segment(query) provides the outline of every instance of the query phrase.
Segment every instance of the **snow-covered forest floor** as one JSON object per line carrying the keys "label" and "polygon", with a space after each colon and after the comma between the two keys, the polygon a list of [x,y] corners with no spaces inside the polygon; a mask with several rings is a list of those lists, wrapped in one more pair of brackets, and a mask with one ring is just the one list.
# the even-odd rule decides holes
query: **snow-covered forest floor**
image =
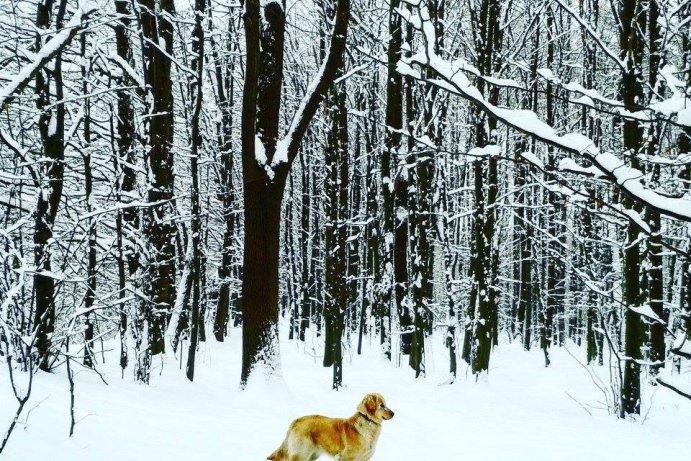
{"label": "snow-covered forest floor", "polygon": [[[305,345],[282,338],[283,382],[265,383],[252,382],[248,390],[239,390],[240,330],[232,330],[226,343],[201,343],[195,381],[191,384],[170,355],[164,364],[157,358],[149,387],[135,382],[129,372],[121,379],[115,346],[99,369],[108,385],[90,370],[76,371],[76,434],[69,439],[69,384],[64,370],[36,375],[32,397],[2,459],[7,461],[60,460],[214,460],[247,461],[264,459],[281,441],[292,418],[307,414],[350,416],[365,392],[381,392],[397,416],[384,424],[374,460],[504,460],[619,460],[681,459],[688,450],[686,428],[691,427],[691,404],[664,388],[645,386],[641,419],[625,422],[607,413],[604,395],[586,369],[575,359],[585,355],[575,344],[553,349],[551,366],[545,369],[542,351],[523,352],[518,344],[501,344],[493,355],[489,374],[478,382],[461,367],[463,374],[451,385],[445,384],[448,362],[441,336],[428,341],[427,378],[416,380],[407,366],[397,368],[383,358],[377,344],[368,344],[362,356],[353,361],[349,351],[345,357],[344,380],[346,387],[337,392],[331,390],[331,369],[321,367],[319,353],[321,338],[314,338]],[[16,408],[5,368],[0,371],[0,419],[3,433]],[[606,367],[592,369],[608,383]]]}

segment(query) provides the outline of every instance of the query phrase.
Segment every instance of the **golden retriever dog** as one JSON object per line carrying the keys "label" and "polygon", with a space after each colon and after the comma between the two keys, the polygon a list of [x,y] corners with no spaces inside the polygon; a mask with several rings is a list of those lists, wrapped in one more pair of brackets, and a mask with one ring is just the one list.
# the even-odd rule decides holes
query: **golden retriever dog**
{"label": "golden retriever dog", "polygon": [[349,418],[332,418],[319,415],[304,416],[293,421],[281,446],[266,459],[274,461],[313,461],[323,454],[329,455],[341,461],[367,461],[371,459],[380,433],[382,421],[391,419],[395,413],[387,407],[383,397],[379,394],[367,394],[358,406],[355,414]]}

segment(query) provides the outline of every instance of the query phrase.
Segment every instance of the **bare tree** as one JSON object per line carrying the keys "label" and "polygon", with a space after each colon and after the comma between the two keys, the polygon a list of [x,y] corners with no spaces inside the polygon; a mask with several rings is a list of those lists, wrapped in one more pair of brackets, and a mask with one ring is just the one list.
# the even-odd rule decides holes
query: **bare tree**
{"label": "bare tree", "polygon": [[[246,64],[241,130],[244,191],[244,247],[243,268],[243,358],[241,380],[245,386],[251,374],[258,366],[265,367],[271,375],[278,365],[277,334],[278,306],[278,276],[281,203],[287,177],[308,127],[327,91],[333,82],[342,63],[350,12],[350,0],[337,0],[334,25],[329,50],[314,81],[309,87],[284,137],[278,141],[278,124],[280,112],[285,14],[281,4],[274,0],[261,6],[257,0],[249,0],[245,2]],[[266,21],[260,21],[260,8]]]}

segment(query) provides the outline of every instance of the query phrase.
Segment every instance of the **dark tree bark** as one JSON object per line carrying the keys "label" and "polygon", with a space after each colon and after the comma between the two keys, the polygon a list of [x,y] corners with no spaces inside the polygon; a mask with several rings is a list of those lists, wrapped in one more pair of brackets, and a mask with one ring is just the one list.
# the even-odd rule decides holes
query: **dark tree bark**
{"label": "dark tree bark", "polygon": [[[299,313],[298,306],[299,298],[297,293],[298,277],[299,274],[295,246],[295,208],[292,200],[287,200],[285,204],[284,215],[285,224],[283,241],[286,247],[283,253],[288,270],[284,271],[286,288],[282,305],[284,310],[283,315],[289,314],[290,319],[289,338],[291,341],[299,330]],[[295,173],[292,169],[289,175],[288,196],[292,197],[296,195]]]}
{"label": "dark tree bark", "polygon": [[[88,222],[87,269],[87,285],[84,303],[84,353],[83,362],[86,367],[93,367],[94,358],[93,345],[95,326],[94,316],[92,310],[96,294],[97,236],[94,218],[89,218]],[[93,177],[91,163],[91,128],[90,103],[87,97],[84,102],[83,131],[85,145],[83,152],[86,212],[90,214],[92,210]],[[84,61],[81,66],[82,86],[82,95],[88,94],[86,52],[86,33],[82,33],[81,38],[81,56]]]}
{"label": "dark tree bark", "polygon": [[[399,151],[400,145],[396,146],[387,146],[391,154],[391,158],[397,161],[394,183],[394,207],[395,211],[394,226],[393,264],[394,272],[394,287],[395,301],[400,331],[400,352],[407,355],[411,353],[411,347],[413,331],[413,323],[410,306],[409,287],[408,251],[409,243],[409,215],[410,205],[408,197],[408,190],[409,186],[408,179],[409,174],[406,155]],[[400,133],[396,135],[400,143]]]}
{"label": "dark tree bark", "polygon": [[327,220],[325,234],[325,331],[325,345],[324,366],[333,366],[332,388],[339,389],[342,385],[342,348],[341,344],[344,326],[344,313],[349,298],[346,284],[347,268],[347,223],[349,180],[349,166],[347,112],[345,104],[345,88],[343,84],[341,87],[333,90],[329,110],[331,114],[331,128],[325,156],[326,172],[325,185],[327,189],[326,214]]}
{"label": "dark tree bark", "polygon": [[243,353],[241,381],[244,387],[254,369],[261,366],[271,376],[278,366],[278,276],[281,203],[288,173],[310,123],[342,65],[350,10],[349,0],[337,0],[335,20],[330,46],[317,81],[294,116],[287,135],[278,152],[276,148],[280,110],[280,93],[282,77],[283,35],[285,17],[281,3],[274,1],[264,4],[264,21],[260,23],[260,6],[258,0],[245,0],[246,66],[241,129],[245,214],[244,225],[245,237],[243,263],[244,268],[243,289]]}
{"label": "dark tree bark", "polygon": [[[131,94],[126,90],[117,91],[117,146],[119,162],[121,169],[121,177],[120,188],[127,203],[131,201],[130,194],[135,191],[136,183],[136,168],[137,160],[135,156],[134,144],[136,133],[134,114]],[[119,16],[115,26],[116,50],[118,57],[132,67],[134,63],[128,32],[131,22],[130,2],[126,0],[115,0],[116,12]],[[139,268],[138,252],[136,248],[136,239],[133,234],[139,231],[140,222],[138,209],[134,207],[123,208],[122,215],[125,235],[127,239],[126,248],[127,263],[130,276],[134,275]],[[131,79],[127,79],[127,84],[132,84]],[[145,88],[138,88],[141,93]]]}
{"label": "dark tree bark", "polygon": [[174,156],[172,151],[174,130],[174,111],[171,71],[171,57],[173,53],[173,38],[174,26],[171,22],[175,15],[173,0],[139,0],[143,45],[143,60],[145,68],[145,81],[150,100],[148,124],[148,150],[146,154],[149,172],[148,202],[157,204],[146,209],[144,227],[150,247],[150,260],[147,269],[146,300],[141,301],[143,314],[146,324],[145,332],[147,343],[142,355],[143,360],[137,374],[139,379],[148,382],[149,355],[155,355],[165,352],[164,334],[176,296],[176,249],[175,245],[176,227],[172,219],[175,213],[172,203],[174,195]]}
{"label": "dark tree bark", "polygon": [[310,166],[306,155],[300,156],[302,177],[300,233],[301,239],[301,267],[300,280],[301,284],[300,295],[300,315],[298,331],[298,337],[300,341],[305,341],[305,333],[310,324],[311,316],[311,298],[310,294],[311,290],[309,269],[311,232],[310,228],[311,198]]}
{"label": "dark tree bark", "polygon": [[[311,235],[312,239],[312,245],[310,261],[310,276],[309,280],[310,294],[310,311],[317,336],[322,335],[323,319],[322,315],[324,303],[324,269],[323,240],[322,233],[317,230],[321,228],[321,217],[323,213],[322,207],[323,203],[319,200],[313,200],[313,205],[311,213],[312,221],[311,226],[313,230]],[[316,168],[310,168],[310,178],[311,190],[316,191],[320,190],[321,179]]]}
{"label": "dark tree bark", "polygon": [[[435,230],[433,223],[432,183],[435,175],[436,151],[432,149],[426,149],[414,158],[409,159],[408,163],[414,166],[411,182],[416,186],[409,191],[411,206],[410,228],[413,235],[411,242],[411,271],[410,284],[413,324],[411,335],[411,351],[409,363],[418,376],[424,372],[424,347],[425,333],[432,333],[432,320],[430,306],[433,301],[433,277],[434,257],[433,248],[431,243]],[[433,85],[425,85],[424,102],[421,103],[426,134],[436,146],[443,140],[441,131],[443,110],[436,114],[438,89]],[[435,32],[436,41],[433,46],[437,53],[441,50],[443,43],[444,0],[435,0],[428,3],[428,9]],[[431,79],[436,77],[435,72],[427,68],[427,78]],[[406,82],[406,92],[413,84],[412,79]],[[408,42],[412,44],[412,30],[410,30]],[[413,108],[408,104],[408,113],[413,113]],[[413,117],[409,117],[409,124],[414,123]]]}
{"label": "dark tree bark", "polygon": [[[389,5],[389,42],[387,50],[386,110],[385,119],[386,130],[385,139],[385,147],[382,151],[380,159],[381,191],[379,255],[377,255],[378,267],[375,276],[375,311],[379,313],[381,338],[384,345],[385,354],[390,360],[391,356],[390,330],[387,335],[385,318],[391,315],[391,303],[394,290],[397,311],[401,331],[407,330],[412,323],[403,303],[405,287],[398,284],[399,278],[403,282],[407,281],[407,240],[399,240],[407,235],[407,229],[397,227],[394,213],[396,206],[395,180],[392,163],[397,161],[401,144],[401,131],[403,124],[403,79],[396,69],[396,65],[400,58],[403,40],[401,16],[395,11],[400,5],[400,0],[392,0]],[[409,337],[404,334],[401,338],[402,352],[409,353]],[[399,245],[394,249],[397,231]]]}
{"label": "dark tree bark", "polygon": [[[498,327],[497,300],[497,286],[498,258],[494,242],[498,173],[496,156],[491,154],[487,160],[486,174],[483,159],[474,160],[475,192],[475,201],[476,209],[473,234],[473,245],[474,251],[472,269],[474,283],[469,308],[470,318],[472,322],[470,330],[471,352],[471,365],[473,373],[480,373],[488,370],[491,351]],[[477,66],[483,76],[495,74],[500,70],[498,55],[501,49],[502,38],[499,26],[500,8],[497,0],[481,0],[477,22],[479,26],[476,34]],[[493,142],[492,136],[498,121],[475,109],[477,123],[475,133],[475,145],[480,148],[485,147]],[[498,102],[499,95],[497,87],[490,87],[488,99],[493,105]],[[479,92],[486,90],[483,80],[478,80],[477,85]],[[484,183],[485,174],[487,179],[486,187]]]}
{"label": "dark tree bark", "polygon": [[[63,101],[62,63],[62,51],[54,57],[54,69],[49,72],[42,69],[35,75],[35,101],[39,114],[38,125],[41,141],[41,154],[45,158],[44,179],[38,198],[35,214],[34,247],[34,262],[36,269],[34,277],[34,293],[35,305],[33,323],[36,333],[36,351],[40,369],[47,371],[51,368],[52,359],[50,335],[54,332],[55,318],[55,280],[46,273],[51,271],[51,255],[49,243],[53,236],[53,227],[62,195],[64,170],[64,159],[65,107],[63,102],[58,103],[52,108],[46,109],[51,103],[51,79],[53,82],[56,100]],[[44,31],[50,27],[54,0],[43,0],[37,7],[35,48],[37,52],[42,47]],[[66,0],[61,0],[56,17],[56,28],[60,29],[63,25],[66,5]]]}
{"label": "dark tree bark", "polygon": [[[546,216],[548,236],[547,249],[547,258],[545,258],[546,287],[545,306],[545,317],[548,324],[552,325],[556,324],[556,328],[549,330],[550,338],[543,341],[546,360],[546,365],[549,365],[548,351],[555,336],[559,346],[563,346],[565,337],[565,314],[564,293],[566,284],[562,251],[563,227],[561,223],[565,222],[565,210],[563,202],[559,194],[551,191],[545,191],[547,201],[549,205],[548,216]],[[558,33],[555,21],[555,14],[552,8],[547,8],[547,50],[546,63],[548,69],[553,69],[555,61],[556,42]],[[552,81],[548,81],[545,90],[546,121],[550,126],[554,126],[556,116],[555,91]],[[548,146],[548,165],[552,168],[556,168],[557,160],[554,147]],[[549,181],[548,174],[544,180]]]}
{"label": "dark tree bark", "polygon": [[[127,203],[131,200],[130,195],[135,190],[136,180],[134,142],[136,132],[131,94],[127,91],[117,91],[117,137],[116,170],[121,175],[117,190],[119,203],[127,197]],[[116,220],[119,253],[118,264],[118,273],[120,293],[120,298],[124,300],[127,279],[136,273],[139,267],[134,234],[139,228],[140,224],[139,215],[136,208],[126,208],[118,213]],[[132,66],[133,60],[129,38],[127,32],[130,26],[130,3],[126,0],[115,0],[115,9],[119,17],[115,25],[116,53],[120,59]],[[120,358],[120,366],[124,372],[128,362],[126,334],[128,325],[128,321],[124,302],[120,307],[120,316],[119,329],[121,345]]]}
{"label": "dark tree bark", "polygon": [[[641,348],[644,338],[643,326],[639,315],[629,308],[640,305],[641,300],[640,283],[640,252],[639,231],[636,225],[630,224],[627,229],[627,239],[624,252],[623,299],[625,306],[624,318],[625,324],[625,354],[627,358],[624,365],[621,393],[622,406],[620,416],[640,413],[640,361],[642,357]],[[623,0],[619,10],[620,32],[620,57],[625,64],[619,88],[619,94],[626,110],[635,111],[640,101],[645,100],[642,85],[642,67],[645,43],[638,33],[646,30],[646,15],[642,12],[643,2],[639,0]],[[642,146],[643,134],[639,122],[631,118],[623,120],[623,146],[627,153],[632,168],[641,168],[637,155]],[[625,197],[624,206],[641,212],[641,205]]]}
{"label": "dark tree bark", "polygon": [[[264,149],[268,159],[275,151],[281,98],[282,66],[285,17],[281,5],[275,2],[267,3],[264,12],[267,30],[262,30],[260,19],[260,6],[258,2],[247,0],[245,6],[246,64],[241,131],[244,190],[244,231],[245,235],[243,263],[245,274],[243,282],[243,355],[241,381],[245,385],[254,367],[261,363],[273,372],[277,366],[278,330],[278,276],[281,202],[286,180],[284,175],[269,179],[256,159],[256,149]],[[267,144],[274,149],[266,149]]]}
{"label": "dark tree bark", "polygon": [[[535,262],[536,256],[533,246],[534,240],[534,227],[535,213],[531,208],[534,198],[533,188],[529,184],[529,167],[518,160],[521,153],[529,151],[531,145],[527,139],[521,139],[518,144],[516,150],[516,176],[514,185],[516,189],[516,202],[519,204],[515,212],[515,219],[519,222],[516,231],[515,244],[517,245],[519,281],[517,319],[517,333],[521,333],[521,339],[524,350],[529,351],[532,346],[533,326],[535,314],[540,312],[539,297],[535,296],[536,284]],[[535,111],[537,106],[538,96],[538,87],[537,74],[539,54],[537,51],[540,43],[539,24],[533,34],[532,42],[533,58],[530,65],[529,73],[530,79],[533,83],[530,93],[524,97],[522,104],[523,108]]]}
{"label": "dark tree bark", "polygon": [[456,330],[458,320],[454,288],[453,285],[454,280],[453,267],[453,253],[451,247],[451,238],[452,232],[450,220],[450,202],[447,187],[447,182],[449,178],[448,164],[446,160],[442,160],[441,170],[437,182],[437,186],[439,193],[439,202],[438,206],[439,212],[437,216],[437,232],[442,241],[444,268],[444,277],[447,308],[447,331],[445,341],[445,345],[449,351],[449,371],[451,378],[455,380],[457,373],[457,353]]}
{"label": "dark tree bark", "polygon": [[[118,250],[117,265],[119,295],[121,300],[123,300],[126,292],[127,281],[125,247],[123,236],[124,231],[123,227],[123,214],[120,210],[116,216],[116,245]],[[122,301],[119,304],[119,316],[118,329],[120,344],[120,351],[119,364],[123,375],[128,363],[127,331],[128,323],[128,319],[126,307],[126,303]],[[119,157],[115,154],[114,159],[114,170],[116,174],[120,174],[122,170]],[[116,188],[116,200],[120,203],[122,195],[121,181]]]}
{"label": "dark tree bark", "polygon": [[[376,173],[378,169],[379,159],[375,152],[375,140],[380,139],[376,121],[376,111],[378,107],[378,96],[379,82],[376,73],[373,77],[373,81],[368,93],[368,114],[364,131],[365,147],[368,153],[365,180],[367,186],[366,211],[365,216],[370,217],[379,216],[379,195],[380,191]],[[381,245],[379,240],[380,228],[375,219],[368,219],[365,229],[366,255],[365,261],[368,280],[365,289],[361,311],[357,351],[361,355],[363,338],[366,330],[366,317],[367,309],[370,308],[370,314],[376,317],[376,311],[374,303],[374,286],[380,270],[379,259],[379,249]]]}
{"label": "dark tree bark", "polygon": [[[684,324],[687,334],[687,338],[691,339],[691,262],[689,257],[683,259],[680,269],[681,275],[681,291],[680,302],[684,320]],[[691,89],[691,25],[687,22],[681,34],[682,40],[682,49],[685,67],[686,87]],[[686,128],[678,134],[677,141],[678,154],[691,153],[691,128]],[[681,173],[681,177],[686,181],[686,190],[688,191],[691,186],[691,166],[687,165]],[[691,13],[691,4],[687,3],[684,10],[684,14],[688,17]],[[691,237],[687,241],[687,251],[691,251]]]}
{"label": "dark tree bark", "polygon": [[[651,234],[647,241],[648,270],[647,275],[647,286],[649,305],[651,309],[665,324],[654,322],[650,325],[650,361],[654,364],[649,368],[652,374],[656,376],[664,365],[666,356],[665,337],[667,318],[664,308],[664,294],[663,253],[661,230],[661,218],[659,212],[646,207],[646,220],[650,226]],[[660,26],[658,22],[659,8],[657,1],[653,0],[648,3],[648,28],[647,32],[649,61],[648,68],[649,102],[653,101],[656,93],[660,94],[664,91],[658,80],[658,72],[663,60],[661,56],[663,52],[660,48],[661,34]],[[648,155],[653,156],[658,155],[661,129],[658,123],[651,123],[648,128],[647,144],[646,149]],[[651,172],[651,184],[659,183],[660,165],[654,165]]]}
{"label": "dark tree bark", "polygon": [[[223,246],[221,250],[221,263],[218,269],[219,285],[219,290],[213,330],[216,340],[222,342],[226,335],[229,318],[231,298],[231,278],[235,252],[236,222],[235,214],[236,200],[233,179],[234,157],[232,140],[234,95],[234,81],[231,76],[235,69],[235,59],[231,57],[226,69],[221,60],[211,35],[212,54],[214,61],[216,96],[218,105],[221,112],[221,119],[217,129],[218,133],[220,162],[219,170],[220,196],[224,212]],[[231,19],[229,23],[228,40],[235,40],[234,36],[236,32],[235,20]],[[233,49],[237,48],[237,44],[233,43]]]}
{"label": "dark tree bark", "polygon": [[[534,308],[533,293],[533,252],[532,248],[533,240],[532,213],[529,206],[531,197],[527,183],[528,167],[517,161],[516,170],[516,179],[514,184],[516,189],[517,199],[516,220],[519,222],[515,225],[516,231],[514,243],[518,249],[518,276],[519,282],[516,333],[521,335],[521,340],[524,350],[529,351],[532,345],[532,321]],[[522,143],[517,150],[517,157],[527,148],[527,143]]]}
{"label": "dark tree bark", "polygon": [[[585,334],[586,344],[586,362],[589,364],[595,361],[598,356],[598,347],[595,329],[597,325],[598,318],[596,309],[598,300],[596,294],[589,291],[587,295],[586,320],[586,330]],[[583,232],[585,240],[583,247],[583,259],[585,263],[591,265],[596,254],[595,245],[595,234],[593,229],[591,212],[588,210],[583,210],[582,219]],[[595,271],[591,270],[588,275],[595,275]]]}
{"label": "dark tree bark", "polygon": [[[600,365],[602,358],[603,335],[597,332],[596,328],[602,329],[598,308],[600,301],[598,294],[589,289],[586,298],[587,305],[585,315],[586,362],[590,364],[597,360]],[[582,261],[586,266],[588,274],[595,280],[600,276],[599,272],[592,263],[601,264],[602,251],[599,242],[601,238],[599,226],[593,223],[592,210],[587,207],[580,213],[584,239]],[[584,87],[588,89],[594,88],[597,68],[597,44],[592,41],[587,31],[582,30],[581,37],[586,49],[583,57],[584,75]],[[597,28],[599,17],[598,0],[579,0],[579,13],[582,18],[586,18],[593,28]],[[597,121],[591,112],[584,107],[581,113],[581,126],[584,133],[598,144]]]}
{"label": "dark tree bark", "polygon": [[192,69],[194,73],[189,84],[192,104],[191,137],[191,174],[192,178],[191,201],[191,217],[190,236],[192,247],[191,279],[192,291],[191,302],[191,327],[186,376],[192,382],[194,378],[196,352],[199,339],[202,259],[201,238],[201,216],[199,181],[199,157],[202,144],[202,138],[200,130],[203,93],[204,40],[205,36],[203,24],[206,13],[206,0],[195,0],[195,23],[192,34]]}

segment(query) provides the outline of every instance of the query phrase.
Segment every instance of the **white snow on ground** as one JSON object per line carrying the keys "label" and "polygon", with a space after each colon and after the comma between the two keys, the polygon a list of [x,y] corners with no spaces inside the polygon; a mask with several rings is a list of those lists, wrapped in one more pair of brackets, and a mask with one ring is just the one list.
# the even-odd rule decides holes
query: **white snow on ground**
{"label": "white snow on ground", "polygon": [[[493,460],[568,461],[682,459],[688,450],[688,439],[683,429],[691,426],[691,403],[661,387],[645,386],[642,417],[636,421],[622,421],[607,413],[602,404],[604,397],[584,368],[564,350],[553,349],[551,367],[545,370],[541,351],[523,352],[518,344],[502,344],[493,355],[489,375],[476,382],[461,365],[462,376],[452,385],[439,385],[446,380],[447,354],[440,335],[427,343],[433,350],[428,356],[428,377],[416,380],[406,367],[396,368],[382,357],[377,344],[369,345],[361,358],[347,353],[344,377],[347,387],[337,392],[331,390],[331,369],[321,368],[316,339],[306,345],[282,340],[284,383],[258,384],[244,392],[238,389],[240,362],[240,330],[233,330],[226,344],[211,342],[201,345],[195,383],[188,382],[171,356],[160,375],[160,359],[149,386],[134,383],[130,373],[121,380],[115,350],[108,355],[108,363],[101,366],[109,386],[104,385],[92,372],[80,371],[76,377],[76,433],[69,439],[69,405],[68,382],[63,372],[37,375],[30,403],[9,443],[2,461],[63,460],[163,460],[167,461],[214,460],[245,461],[262,460],[279,445],[292,418],[315,412],[332,416],[350,416],[365,392],[382,392],[397,415],[385,423],[373,461],[402,460],[429,461]],[[7,427],[16,407],[9,387],[7,369],[0,368],[0,433]],[[580,358],[584,352],[572,344],[569,350]],[[596,367],[597,374],[607,377],[607,369]]]}

